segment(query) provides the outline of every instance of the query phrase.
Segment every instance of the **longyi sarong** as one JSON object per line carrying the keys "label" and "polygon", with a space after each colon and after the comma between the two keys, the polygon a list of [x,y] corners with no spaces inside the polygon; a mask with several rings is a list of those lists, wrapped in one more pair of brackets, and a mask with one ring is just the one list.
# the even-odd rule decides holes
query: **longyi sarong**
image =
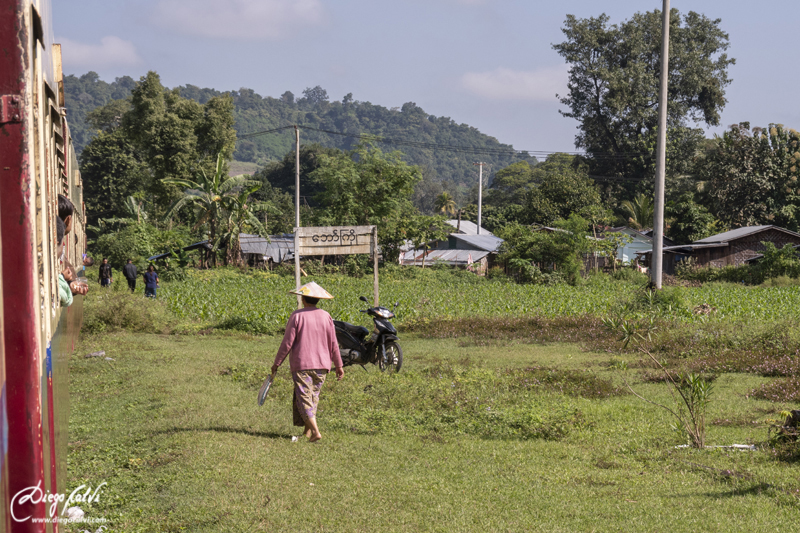
{"label": "longyi sarong", "polygon": [[293,422],[294,426],[304,426],[306,421],[310,418],[315,418],[321,389],[328,372],[327,370],[301,370],[303,371],[292,372],[292,376],[294,384],[293,401]]}

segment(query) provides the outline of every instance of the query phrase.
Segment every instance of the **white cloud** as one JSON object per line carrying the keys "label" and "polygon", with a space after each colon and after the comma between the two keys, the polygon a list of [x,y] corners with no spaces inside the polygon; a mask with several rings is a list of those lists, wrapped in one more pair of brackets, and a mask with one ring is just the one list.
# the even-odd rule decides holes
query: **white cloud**
{"label": "white cloud", "polygon": [[108,67],[136,66],[142,61],[133,43],[114,36],[107,36],[102,38],[99,44],[87,44],[64,38],[59,40],[62,47],[62,59],[65,66],[72,68],[89,68],[95,70]]}
{"label": "white cloud", "polygon": [[316,26],[322,23],[324,16],[324,10],[320,0],[160,0],[153,13],[152,21],[156,24],[174,31],[194,36],[254,41],[265,40],[279,40],[290,36],[300,28],[308,26]]}
{"label": "white cloud", "polygon": [[486,72],[472,72],[464,74],[461,79],[462,85],[465,89],[474,94],[492,100],[556,101],[556,94],[565,94],[567,86],[567,66],[538,69],[534,71],[517,71],[502,67]]}

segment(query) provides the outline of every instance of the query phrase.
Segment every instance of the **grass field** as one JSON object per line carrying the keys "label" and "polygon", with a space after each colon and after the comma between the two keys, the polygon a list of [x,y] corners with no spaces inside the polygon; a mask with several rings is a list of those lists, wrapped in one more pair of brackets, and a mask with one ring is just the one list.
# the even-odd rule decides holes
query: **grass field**
{"label": "grass field", "polygon": [[[119,332],[85,337],[71,361],[70,485],[108,483],[100,501],[85,508],[88,516],[109,518],[109,532],[322,531],[791,531],[797,523],[800,464],[777,460],[766,445],[766,422],[788,405],[745,397],[747,392],[772,379],[749,373],[725,373],[715,380],[707,440],[710,445],[757,444],[760,451],[675,449],[682,441],[665,412],[626,393],[622,380],[623,373],[647,397],[670,403],[665,385],[644,381],[635,354],[594,353],[570,343],[522,344],[512,341],[402,335],[405,363],[401,374],[391,375],[349,367],[343,382],[328,382],[323,391],[318,419],[325,439],[320,443],[292,442],[290,383],[284,367],[264,407],[256,407],[257,384],[266,374],[280,338],[236,333],[221,335],[156,335]],[[82,356],[103,349],[114,362]],[[405,289],[406,298],[424,298]]]}

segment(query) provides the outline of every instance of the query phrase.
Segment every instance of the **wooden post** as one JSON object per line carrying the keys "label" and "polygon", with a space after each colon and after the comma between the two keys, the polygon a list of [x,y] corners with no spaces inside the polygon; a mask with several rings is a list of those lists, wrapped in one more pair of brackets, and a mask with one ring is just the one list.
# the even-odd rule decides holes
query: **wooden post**
{"label": "wooden post", "polygon": [[372,230],[372,234],[371,238],[373,259],[374,273],[374,305],[376,308],[379,304],[379,288],[378,265],[378,249],[377,226],[374,226]]}

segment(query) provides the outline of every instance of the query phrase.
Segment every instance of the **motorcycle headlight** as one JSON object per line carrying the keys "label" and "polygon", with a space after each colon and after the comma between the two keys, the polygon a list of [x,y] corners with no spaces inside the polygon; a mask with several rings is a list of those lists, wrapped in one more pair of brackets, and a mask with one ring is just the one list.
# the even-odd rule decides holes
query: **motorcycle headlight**
{"label": "motorcycle headlight", "polygon": [[394,317],[394,315],[390,310],[386,309],[379,309],[378,311],[377,309],[377,314],[383,318],[390,318]]}

